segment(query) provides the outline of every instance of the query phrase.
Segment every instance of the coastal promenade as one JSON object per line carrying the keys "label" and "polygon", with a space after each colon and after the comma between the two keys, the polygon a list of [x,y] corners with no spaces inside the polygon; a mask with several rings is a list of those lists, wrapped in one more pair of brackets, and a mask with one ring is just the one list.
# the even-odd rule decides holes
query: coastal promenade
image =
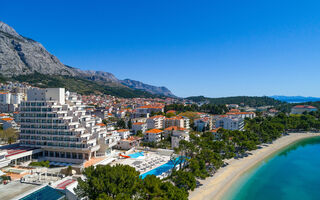
{"label": "coastal promenade", "polygon": [[299,140],[311,137],[320,136],[320,133],[290,133],[289,135],[281,137],[275,141],[271,144],[267,145],[261,145],[265,147],[249,152],[252,154],[247,157],[240,159],[230,159],[225,162],[229,164],[227,166],[220,169],[218,171],[213,177],[210,177],[205,180],[200,180],[201,186],[190,192],[189,200],[217,200],[221,199],[235,181],[243,174],[263,160],[267,158],[287,146]]}

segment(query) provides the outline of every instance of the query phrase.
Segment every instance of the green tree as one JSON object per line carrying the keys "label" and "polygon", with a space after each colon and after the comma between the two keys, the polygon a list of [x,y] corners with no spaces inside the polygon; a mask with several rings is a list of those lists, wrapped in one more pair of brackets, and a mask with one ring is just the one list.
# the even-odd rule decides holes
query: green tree
{"label": "green tree", "polygon": [[0,136],[1,140],[5,141],[6,143],[11,144],[17,141],[19,135],[18,134],[16,130],[12,128],[11,128],[4,130],[0,130]]}
{"label": "green tree", "polygon": [[86,168],[82,174],[86,177],[83,181],[80,177],[78,180],[78,186],[75,191],[79,198],[86,197],[90,199],[103,199],[107,198],[120,199],[132,199],[140,193],[141,185],[141,181],[142,181],[139,177],[139,173],[134,168],[127,165],[123,165],[109,166],[110,165],[102,166],[98,165],[96,168],[92,167]]}
{"label": "green tree", "polygon": [[125,129],[126,128],[126,124],[124,120],[123,119],[119,119],[121,120],[118,120],[116,126],[121,129]]}
{"label": "green tree", "polygon": [[128,128],[128,129],[132,129],[132,123],[130,119],[127,124]]}
{"label": "green tree", "polygon": [[195,189],[196,185],[196,181],[195,176],[191,173],[193,172],[187,172],[179,170],[180,171],[176,171],[172,176],[172,180],[175,184],[177,187],[187,190],[185,191],[191,190],[193,191]]}
{"label": "green tree", "polygon": [[144,137],[144,135],[142,131],[143,130],[139,130],[136,132],[136,136],[140,137]]}
{"label": "green tree", "polygon": [[153,175],[149,176],[148,176],[144,179],[143,180],[142,195],[140,199],[148,200],[155,199],[166,199],[183,200],[187,200],[188,198],[188,192],[175,186],[171,183],[167,181],[161,181],[160,179]]}

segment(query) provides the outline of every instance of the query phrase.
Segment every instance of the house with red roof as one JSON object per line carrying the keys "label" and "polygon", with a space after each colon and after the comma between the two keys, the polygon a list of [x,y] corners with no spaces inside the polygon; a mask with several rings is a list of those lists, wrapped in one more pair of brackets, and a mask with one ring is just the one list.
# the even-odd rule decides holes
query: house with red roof
{"label": "house with red roof", "polygon": [[317,111],[318,109],[316,107],[308,105],[298,105],[294,106],[291,110],[291,114],[303,114],[304,112],[308,112]]}
{"label": "house with red roof", "polygon": [[162,137],[164,132],[162,130],[158,129],[153,129],[146,131],[144,134],[144,140],[147,142],[158,142],[162,140]]}
{"label": "house with red roof", "polygon": [[147,124],[143,122],[137,122],[132,124],[132,129],[134,133],[136,133],[140,130],[141,130],[143,134],[147,129]]}

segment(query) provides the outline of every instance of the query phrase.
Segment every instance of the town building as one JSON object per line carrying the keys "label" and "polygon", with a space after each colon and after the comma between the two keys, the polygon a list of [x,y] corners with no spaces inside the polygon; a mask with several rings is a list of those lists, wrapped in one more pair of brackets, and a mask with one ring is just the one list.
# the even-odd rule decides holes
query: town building
{"label": "town building", "polygon": [[156,116],[151,117],[147,119],[147,129],[162,129],[164,128],[164,124],[165,116],[160,115],[156,115]]}
{"label": "town building", "polygon": [[136,112],[139,113],[145,114],[149,113],[149,114],[153,113],[164,112],[164,106],[162,105],[144,105],[146,106],[142,106],[136,109]]}
{"label": "town building", "polygon": [[174,132],[188,132],[189,134],[189,130],[184,128],[175,126],[172,126],[164,129],[164,135],[163,133],[164,138],[168,138],[169,136],[173,135]]}
{"label": "town building", "polygon": [[153,129],[146,131],[144,134],[144,141],[149,142],[160,142],[162,139],[163,135],[163,131],[158,129]]}
{"label": "town building", "polygon": [[189,133],[189,132],[185,130],[181,131],[180,130],[177,130],[173,131],[173,132],[171,136],[171,145],[172,149],[180,147],[179,146],[179,144],[181,140],[189,141],[190,140]]}
{"label": "town building", "polygon": [[211,130],[213,127],[212,119],[208,117],[202,117],[204,118],[199,118],[194,120],[194,127],[195,127],[197,131],[202,132],[202,131]]}
{"label": "town building", "polygon": [[123,139],[119,141],[118,142],[116,146],[117,149],[126,150],[133,149],[131,148],[138,147],[140,145],[142,138],[140,137],[134,137],[132,136],[126,139]]}
{"label": "town building", "polygon": [[147,124],[142,122],[135,122],[137,123],[133,123],[132,126],[132,131],[135,133],[137,133],[139,130],[142,131],[143,134],[147,129]]}
{"label": "town building", "polygon": [[235,117],[230,116],[226,117],[220,118],[216,120],[216,128],[220,128],[219,127],[229,130],[238,130],[242,131],[244,128],[244,119],[240,117]]}
{"label": "town building", "polygon": [[117,130],[117,131],[119,134],[122,140],[123,139],[127,139],[130,135],[130,130],[128,129],[119,129],[121,130]]}
{"label": "town building", "polygon": [[303,114],[304,112],[308,112],[317,111],[317,108],[313,106],[305,105],[298,105],[294,106],[291,110],[291,114]]}
{"label": "town building", "polygon": [[175,126],[184,128],[189,129],[190,127],[190,122],[189,118],[180,116],[174,116],[176,117],[166,118],[164,120],[164,128],[171,127],[171,126]]}
{"label": "town building", "polygon": [[21,126],[20,137],[20,146],[34,148],[40,148],[42,151],[42,158],[49,161],[75,163],[82,163],[96,156],[98,151],[107,152],[107,149],[101,150],[98,141],[100,138],[105,136],[106,129],[96,124],[102,123],[100,118],[96,118],[86,113],[85,107],[78,95],[70,92],[65,92],[65,88],[49,88],[45,89],[31,88],[27,92],[27,100],[20,103],[20,122]]}
{"label": "town building", "polygon": [[244,119],[247,118],[248,118],[252,119],[256,117],[256,116],[255,112],[238,112],[232,111],[225,114],[227,115],[236,117],[240,117]]}
{"label": "town building", "polygon": [[19,130],[20,128],[18,124],[14,121],[14,118],[8,117],[4,118],[0,118],[0,124],[2,124],[3,130],[8,130],[6,129],[12,128],[16,130]]}

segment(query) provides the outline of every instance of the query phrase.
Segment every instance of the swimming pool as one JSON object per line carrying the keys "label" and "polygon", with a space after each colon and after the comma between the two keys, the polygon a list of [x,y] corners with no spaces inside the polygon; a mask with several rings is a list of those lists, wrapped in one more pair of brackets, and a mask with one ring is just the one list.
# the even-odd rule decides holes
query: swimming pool
{"label": "swimming pool", "polygon": [[[141,175],[140,176],[141,179],[143,179],[147,176],[149,175],[153,175],[158,176],[164,173],[169,171],[170,170],[174,167],[174,163],[171,161],[168,162],[156,168],[145,173]],[[180,162],[178,162],[178,166],[179,165],[181,161],[182,164],[185,160],[180,160]],[[175,160],[177,161],[181,158],[180,157]]]}
{"label": "swimming pool", "polygon": [[41,200],[55,200],[62,199],[66,196],[63,193],[49,186],[45,186],[34,192],[20,199],[21,200],[36,200],[34,199]]}
{"label": "swimming pool", "polygon": [[127,155],[130,156],[132,158],[137,158],[141,156],[144,156],[144,153],[142,152],[139,152],[131,154]]}

